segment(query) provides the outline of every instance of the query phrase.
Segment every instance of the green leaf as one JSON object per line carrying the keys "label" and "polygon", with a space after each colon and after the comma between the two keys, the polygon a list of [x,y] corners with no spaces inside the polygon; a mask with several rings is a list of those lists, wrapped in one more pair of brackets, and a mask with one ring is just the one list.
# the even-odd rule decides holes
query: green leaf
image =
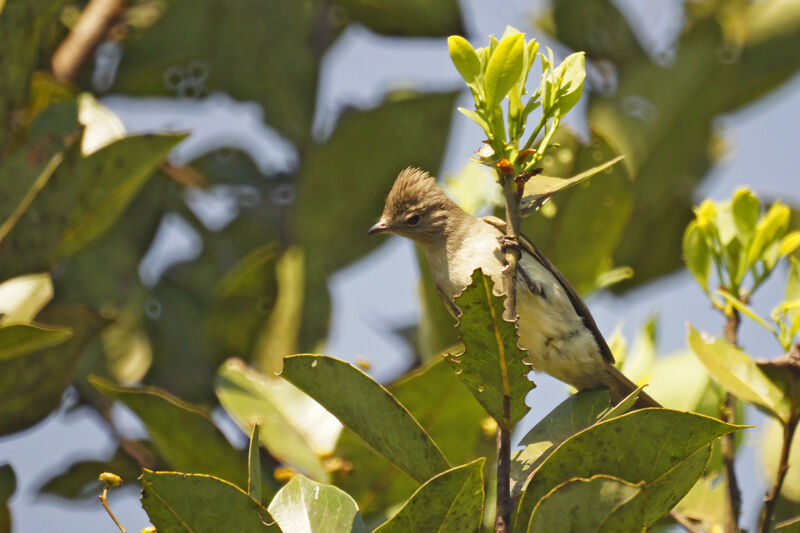
{"label": "green leaf", "polygon": [[[576,434],[561,444],[528,479],[517,509],[516,528],[527,523],[536,503],[552,489],[565,480],[580,477],[589,477],[598,473],[610,475],[636,483],[643,481],[648,489],[647,498],[642,500],[644,521],[639,525],[651,525],[669,511],[693,485],[703,472],[710,452],[708,445],[720,436],[742,428],[706,416],[664,409],[642,409],[596,424]],[[658,442],[660,446],[642,446],[641,442]],[[638,435],[632,440],[629,435]]]}
{"label": "green leaf", "polygon": [[597,475],[590,478],[577,478],[564,482],[553,489],[538,502],[534,510],[527,531],[531,533],[544,533],[557,529],[565,531],[602,531],[604,522],[616,511],[630,501],[642,491],[642,483],[634,484],[611,476]]}
{"label": "green leaf", "polygon": [[73,207],[66,225],[59,239],[55,252],[55,258],[67,257],[86,247],[109,229],[122,214],[156,169],[166,158],[170,150],[186,137],[186,135],[144,135],[127,137],[101,148],[81,161],[79,172],[81,193]]}
{"label": "green leaf", "polygon": [[480,126],[489,137],[493,136],[492,130],[488,122],[480,115],[476,111],[464,108],[465,107],[458,107],[457,110],[464,115],[472,120]]}
{"label": "green leaf", "polygon": [[439,37],[454,34],[465,34],[459,4],[456,0],[414,0],[399,4],[391,0],[335,0],[335,3],[344,8],[349,16],[355,21],[363,24],[378,33],[390,35],[407,36]]}
{"label": "green leaf", "polygon": [[572,177],[564,179],[541,175],[532,177],[525,186],[522,201],[523,211],[527,211],[539,208],[544,202],[555,194],[561,191],[579,184],[607,169],[623,159],[623,156],[618,156],[608,161],[586,170]]}
{"label": "green leaf", "polygon": [[0,361],[9,360],[32,352],[61,344],[71,337],[73,333],[70,329],[65,328],[31,324],[15,324],[0,327]]}
{"label": "green leaf", "polygon": [[297,203],[292,215],[292,223],[305,255],[305,296],[300,336],[300,350],[312,350],[327,333],[329,318],[328,289],[325,281],[332,273],[354,262],[382,244],[382,238],[361,238],[375,220],[398,173],[412,162],[422,168],[435,171],[439,168],[445,149],[457,92],[445,93],[390,95],[386,102],[373,109],[343,115],[332,135],[322,144],[308,149],[298,178]]}
{"label": "green leaf", "polygon": [[555,95],[555,101],[551,112],[562,119],[575,105],[580,100],[586,75],[585,68],[585,52],[576,52],[568,56],[554,71],[554,76],[557,81],[557,87]]}
{"label": "green leaf", "polygon": [[708,245],[703,231],[696,221],[692,221],[687,227],[683,239],[683,256],[687,268],[704,290],[708,292],[708,287],[711,265],[711,250]]}
{"label": "green leaf", "polygon": [[[343,26],[342,18],[330,18],[323,5],[271,0],[244,0],[234,3],[217,0],[174,0],[166,5],[160,18],[136,39],[128,41],[112,90],[118,94],[201,97],[206,92],[224,92],[239,101],[254,101],[261,105],[268,124],[292,141],[307,142],[310,132],[321,56],[328,46],[339,34]],[[324,20],[326,33],[321,35],[318,25]],[[213,44],[208,38],[209,34],[215,36]],[[231,62],[231,53],[238,59]]]}
{"label": "green leaf", "polygon": [[[791,302],[800,301],[800,261],[792,257],[788,274],[784,300],[786,302]],[[795,321],[798,315],[800,317],[800,309],[792,309],[788,313],[790,320]]]}
{"label": "green leaf", "polygon": [[[330,357],[315,355],[296,355],[285,358],[282,376],[316,400],[345,425],[355,432],[376,450],[415,479],[422,482],[449,468],[448,462],[436,444],[408,411],[383,387],[360,370],[347,363]],[[349,391],[346,397],[341,394],[342,389]]]}
{"label": "green leaf", "polygon": [[61,403],[63,393],[72,380],[75,369],[87,344],[109,323],[97,314],[84,308],[62,305],[50,306],[39,315],[40,320],[60,324],[70,330],[47,333],[53,343],[60,337],[62,341],[73,331],[69,340],[45,347],[40,345],[38,350],[14,357],[0,359],[0,435],[12,433],[30,426],[44,418]]}
{"label": "green leaf", "polygon": [[475,83],[480,75],[481,71],[480,61],[475,50],[467,40],[458,35],[452,35],[447,40],[450,57],[457,70],[468,85]]}
{"label": "green leaf", "polygon": [[606,389],[590,389],[580,391],[563,401],[532,428],[521,440],[519,444],[523,449],[513,452],[511,462],[511,495],[515,497],[521,493],[530,474],[543,463],[556,448],[566,440],[595,423],[599,417],[608,411],[611,405],[610,396]]}
{"label": "green leaf", "polygon": [[246,460],[228,441],[211,420],[208,414],[196,406],[184,402],[162,390],[150,387],[144,388],[132,388],[118,387],[94,375],[90,380],[91,384],[107,398],[122,402],[142,420],[158,453],[170,467],[183,472],[201,472],[222,478],[241,487],[248,487]]}
{"label": "green leaf", "polygon": [[483,514],[484,494],[483,471],[485,457],[470,463],[445,471],[423,484],[394,516],[376,529],[374,533],[403,533],[415,531],[434,531],[444,533],[457,533],[479,530]]}
{"label": "green leaf", "polygon": [[331,453],[341,425],[312,399],[289,383],[278,378],[270,378],[246,367],[242,361],[231,359],[220,367],[215,382],[215,390],[218,398],[223,407],[242,430],[248,433],[256,421],[263,426],[260,435],[260,442],[275,459],[311,476],[316,480],[327,481],[329,476],[323,467],[320,456]]}
{"label": "green leaf", "polygon": [[147,513],[151,523],[156,527],[159,533],[184,533],[188,531],[196,533],[214,533],[222,531],[234,531],[244,533],[260,533],[266,531],[280,531],[279,527],[269,524],[273,522],[267,509],[234,484],[210,475],[173,472],[160,472],[144,469],[142,476],[142,506]]}
{"label": "green leaf", "polygon": [[53,297],[53,285],[49,274],[44,273],[40,274],[31,274],[17,277],[0,283],[0,325],[15,323],[27,323],[32,321],[38,313]]}
{"label": "green leaf", "polygon": [[[462,464],[470,461],[476,457],[487,456],[495,453],[495,431],[494,422],[452,371],[442,357],[437,357],[428,364],[411,372],[389,387],[390,391],[400,403],[408,409],[453,463]],[[338,442],[334,456],[352,467],[337,470],[333,473],[335,484],[355,498],[362,512],[370,523],[386,519],[386,509],[395,509],[419,487],[417,483],[370,448],[349,430],[345,428]]]}
{"label": "green leaf", "polygon": [[[471,284],[455,299],[461,311],[457,327],[466,350],[460,354],[447,354],[447,361],[475,397],[498,423],[510,427],[521,419],[529,409],[525,404],[525,396],[535,386],[526,376],[532,369],[522,361],[527,354],[518,347],[516,325],[503,319],[504,298],[494,295],[494,284],[490,277],[484,276],[481,268],[473,271]],[[507,419],[504,411],[504,401],[509,403],[509,415]]]}
{"label": "green leaf", "polygon": [[[102,489],[103,483],[99,481],[98,474],[102,472],[112,472],[118,475],[125,481],[136,479],[142,472],[141,466],[126,452],[119,447],[110,458],[106,460],[95,459],[91,460],[80,460],[73,463],[66,469],[52,477],[37,491],[41,494],[54,495],[75,500],[92,498],[96,499]],[[143,441],[127,441],[126,446],[144,450],[144,455],[154,454]]]}
{"label": "green leaf", "polygon": [[354,500],[344,492],[334,486],[319,484],[299,474],[293,477],[275,496],[269,506],[269,511],[282,531],[297,533],[367,533],[366,528]]}
{"label": "green leaf", "polygon": [[499,104],[517,82],[523,73],[524,67],[524,54],[525,44],[524,33],[515,33],[504,38],[499,44],[492,54],[487,65],[484,80],[486,103],[486,108],[491,111]]}
{"label": "green leaf", "polygon": [[259,432],[260,424],[254,423],[250,437],[248,453],[248,481],[247,492],[257,503],[262,501],[260,448],[259,441],[260,441]]}
{"label": "green leaf", "polygon": [[12,532],[12,524],[10,510],[8,505],[8,501],[16,490],[17,482],[15,472],[10,464],[0,465],[0,531],[7,532]]}
{"label": "green leaf", "polygon": [[688,344],[716,382],[741,400],[763,408],[773,416],[785,421],[789,418],[791,409],[789,399],[785,397],[781,389],[764,374],[751,357],[735,346],[722,339],[713,339],[702,335],[690,325],[688,337]]}

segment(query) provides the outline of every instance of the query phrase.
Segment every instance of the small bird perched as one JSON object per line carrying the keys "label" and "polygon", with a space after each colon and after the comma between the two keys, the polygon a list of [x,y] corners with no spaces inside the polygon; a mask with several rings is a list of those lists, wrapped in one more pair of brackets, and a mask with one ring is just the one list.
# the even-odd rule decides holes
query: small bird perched
{"label": "small bird perched", "polygon": [[[614,402],[619,402],[637,387],[613,366],[614,358],[586,305],[564,277],[528,239],[520,235],[520,255],[516,285],[516,309],[518,317],[519,346],[528,351],[530,362],[535,370],[544,372],[581,390],[607,386]],[[415,240],[423,249],[438,291],[448,309],[456,316],[459,312],[453,300],[471,283],[472,274],[477,267],[492,278],[495,295],[503,296],[504,253],[502,244],[505,233],[505,222],[495,217],[477,218],[467,213],[451,200],[428,173],[417,168],[407,168],[399,174],[388,196],[381,218],[367,233],[372,234],[390,232]],[[661,407],[656,401],[641,391],[636,407]]]}

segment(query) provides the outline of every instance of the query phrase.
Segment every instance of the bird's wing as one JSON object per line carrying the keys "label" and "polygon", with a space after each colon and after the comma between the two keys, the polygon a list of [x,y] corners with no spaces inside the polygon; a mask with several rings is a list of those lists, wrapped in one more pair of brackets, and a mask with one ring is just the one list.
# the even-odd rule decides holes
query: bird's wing
{"label": "bird's wing", "polygon": [[[556,279],[565,291],[576,312],[582,319],[585,325],[593,334],[603,357],[610,364],[614,364],[614,357],[589,310],[585,303],[568,281],[537,247],[526,236],[519,234],[519,240],[521,251],[530,255],[549,271]],[[487,216],[482,219],[489,224],[505,232],[507,223],[494,216]]]}

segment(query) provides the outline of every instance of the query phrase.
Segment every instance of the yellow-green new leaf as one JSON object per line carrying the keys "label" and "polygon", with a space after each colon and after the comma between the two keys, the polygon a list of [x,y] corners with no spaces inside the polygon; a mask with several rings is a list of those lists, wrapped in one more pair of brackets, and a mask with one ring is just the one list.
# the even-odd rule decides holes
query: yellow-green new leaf
{"label": "yellow-green new leaf", "polygon": [[467,84],[474,84],[479,76],[481,71],[480,60],[475,50],[469,42],[464,38],[458,35],[453,35],[448,38],[448,47],[451,60],[462,77]]}
{"label": "yellow-green new leaf", "polygon": [[780,241],[783,237],[788,227],[791,211],[786,205],[777,202],[771,206],[767,213],[758,223],[752,244],[747,257],[748,264],[754,264],[757,259],[763,259],[769,269],[773,268],[779,257],[779,253]]}
{"label": "yellow-green new leaf", "polygon": [[54,293],[51,279],[49,273],[29,274],[10,279],[0,284],[0,325],[15,323],[26,323],[32,321],[38,313],[52,298]]}
{"label": "yellow-green new leaf", "polygon": [[784,422],[788,420],[791,413],[790,401],[785,396],[780,388],[765,375],[752,358],[737,347],[722,339],[708,338],[690,326],[688,338],[688,344],[706,368],[713,379],[728,391],[742,400],[762,408]]}
{"label": "yellow-green new leaf", "polygon": [[793,253],[800,245],[800,231],[795,231],[790,233],[784,237],[779,248],[779,256],[784,257]]}
{"label": "yellow-green new leaf", "polygon": [[483,470],[485,458],[481,458],[470,463],[443,472],[428,481],[419,488],[393,517],[376,529],[374,533],[397,533],[435,531],[439,533],[458,533],[478,530],[483,516],[484,493]]}
{"label": "yellow-green new leaf", "polygon": [[216,533],[221,532],[256,533],[279,532],[280,528],[275,525],[266,508],[238,487],[227,481],[209,475],[174,472],[161,472],[144,469],[142,476],[142,506],[147,513],[151,523],[156,527],[159,533]]}
{"label": "yellow-green new leaf", "polygon": [[720,290],[716,293],[724,298],[723,299],[734,308],[752,319],[767,330],[773,333],[775,332],[774,328],[758,315],[749,307],[733,296],[725,290]]}
{"label": "yellow-green new leaf", "polygon": [[525,186],[522,201],[522,211],[529,212],[541,207],[547,199],[559,192],[579,184],[607,169],[622,160],[625,156],[618,156],[602,164],[586,170],[570,178],[559,178],[541,175],[532,177]]}
{"label": "yellow-green new leaf", "polygon": [[696,221],[692,221],[687,227],[683,239],[683,253],[687,268],[704,290],[708,293],[708,283],[710,274],[711,262],[711,251],[709,247],[703,231]]}
{"label": "yellow-green new leaf", "polygon": [[499,104],[522,75],[525,64],[524,52],[525,46],[524,33],[515,33],[506,37],[497,45],[488,62],[484,80],[485,94],[487,109],[491,110]]}
{"label": "yellow-green new leaf", "polygon": [[293,477],[275,496],[268,508],[269,511],[282,531],[295,533],[368,533],[355,501],[346,493],[334,486],[319,484],[299,474]]}
{"label": "yellow-green new leaf", "polygon": [[582,92],[586,75],[585,68],[585,52],[577,52],[568,56],[555,70],[554,75],[556,79],[557,86],[552,114],[562,118],[575,106],[580,99]]}
{"label": "yellow-green new leaf", "polygon": [[[423,482],[450,467],[441,450],[404,406],[398,402],[390,392],[362,371],[347,363],[334,358],[320,355],[294,355],[284,359],[283,377],[312,397],[377,451],[419,482]],[[344,396],[341,391],[348,391]]]}

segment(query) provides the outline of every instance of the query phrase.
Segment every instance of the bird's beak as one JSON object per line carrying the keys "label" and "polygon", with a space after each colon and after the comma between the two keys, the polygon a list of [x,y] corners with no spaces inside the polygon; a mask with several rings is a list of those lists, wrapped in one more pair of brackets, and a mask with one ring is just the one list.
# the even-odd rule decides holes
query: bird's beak
{"label": "bird's beak", "polygon": [[371,235],[390,231],[390,228],[385,221],[381,219],[374,225],[368,230],[368,235]]}

